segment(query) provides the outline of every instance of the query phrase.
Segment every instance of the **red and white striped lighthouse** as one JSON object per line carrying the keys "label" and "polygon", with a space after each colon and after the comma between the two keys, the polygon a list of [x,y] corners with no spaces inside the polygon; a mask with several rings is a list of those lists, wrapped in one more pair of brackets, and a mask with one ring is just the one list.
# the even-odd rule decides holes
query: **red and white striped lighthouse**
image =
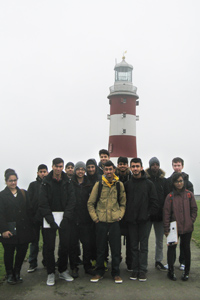
{"label": "red and white striped lighthouse", "polygon": [[137,92],[137,88],[132,84],[132,74],[133,66],[129,64],[125,61],[124,55],[122,58],[122,62],[115,65],[115,81],[114,85],[110,87],[110,93],[108,96],[110,107],[110,115],[107,116],[110,121],[110,125],[109,140],[108,150],[110,153],[111,160],[116,164],[118,156],[124,156],[129,158],[137,157],[136,136],[136,121],[138,118],[136,115],[136,105],[139,104]]}

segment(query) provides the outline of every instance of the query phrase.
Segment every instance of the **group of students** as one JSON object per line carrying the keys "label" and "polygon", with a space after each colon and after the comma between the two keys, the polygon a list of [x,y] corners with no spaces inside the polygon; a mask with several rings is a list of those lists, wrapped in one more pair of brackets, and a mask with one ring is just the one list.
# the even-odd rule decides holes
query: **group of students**
{"label": "group of students", "polygon": [[[110,160],[109,152],[104,149],[99,151],[100,161],[98,165],[94,159],[89,159],[86,163],[79,161],[75,165],[71,162],[67,163],[64,171],[64,160],[56,157],[52,162],[52,169],[49,173],[46,164],[39,165],[36,180],[30,184],[27,191],[18,188],[17,183],[18,176],[13,169],[6,169],[5,174],[6,187],[0,194],[0,237],[4,250],[4,260],[8,283],[13,285],[23,281],[20,275],[20,271],[30,242],[29,266],[28,273],[34,272],[37,268],[38,245],[41,231],[43,236],[43,264],[47,270],[47,286],[55,285],[55,269],[57,264],[60,279],[72,281],[79,276],[80,252],[80,241],[83,249],[83,264],[85,273],[91,275],[90,282],[97,282],[102,278],[107,266],[108,248],[109,243],[112,257],[111,274],[115,283],[122,283],[119,266],[121,261],[121,235],[126,235],[126,258],[127,270],[131,272],[130,280],[147,281],[148,253],[148,241],[151,229],[153,224],[156,238],[155,257],[155,267],[162,271],[167,271],[168,279],[175,280],[174,263],[176,259],[176,244],[168,246],[167,258],[168,264],[164,266],[162,262],[163,258],[163,236],[169,235],[170,222],[176,221],[180,240],[180,253],[179,262],[183,271],[182,280],[187,282],[189,275],[191,258],[190,243],[193,227],[197,214],[197,207],[193,192],[193,187],[186,173],[181,172],[185,163],[180,157],[172,159],[173,174],[166,180],[164,171],[160,167],[160,162],[155,156],[149,160],[149,168],[144,171],[141,158],[132,158],[129,169],[127,157],[118,157],[117,168]],[[55,261],[55,244],[57,230],[59,234],[58,261]],[[55,217],[55,212],[62,212],[61,223],[57,223]],[[44,218],[49,228],[43,226]],[[72,273],[69,272],[68,262]]]}

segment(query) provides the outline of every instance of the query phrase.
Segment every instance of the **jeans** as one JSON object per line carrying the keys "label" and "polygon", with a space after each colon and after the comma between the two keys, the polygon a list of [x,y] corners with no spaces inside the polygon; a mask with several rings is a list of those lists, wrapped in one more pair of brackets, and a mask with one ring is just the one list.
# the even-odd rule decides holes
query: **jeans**
{"label": "jeans", "polygon": [[128,226],[130,239],[132,258],[132,266],[133,272],[147,272],[148,258],[148,247],[149,227],[149,222],[144,222],[146,223],[136,223],[138,224],[129,223]]}

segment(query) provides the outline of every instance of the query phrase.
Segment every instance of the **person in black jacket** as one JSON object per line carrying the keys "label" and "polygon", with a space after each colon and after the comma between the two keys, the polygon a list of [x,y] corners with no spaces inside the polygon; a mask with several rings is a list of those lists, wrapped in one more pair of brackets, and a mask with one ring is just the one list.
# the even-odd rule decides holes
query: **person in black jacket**
{"label": "person in black jacket", "polygon": [[[44,228],[45,255],[46,264],[48,277],[47,278],[47,285],[55,285],[55,258],[54,253],[55,247],[56,231],[59,230],[59,240],[60,244],[59,257],[58,269],[59,273],[59,278],[68,281],[72,281],[73,279],[69,274],[67,267],[69,248],[70,234],[71,222],[73,218],[73,213],[75,205],[75,198],[72,184],[70,184],[67,175],[63,171],[64,165],[64,161],[60,158],[55,158],[52,163],[52,170],[43,180],[40,191],[39,196],[39,208],[43,217],[50,226],[50,228]],[[63,216],[60,224],[55,223],[55,212],[59,212],[60,216],[62,212]]]}
{"label": "person in black jacket", "polygon": [[[172,176],[176,173],[181,173],[183,177],[184,181],[184,184],[185,188],[192,192],[194,195],[194,190],[193,185],[189,180],[189,175],[183,172],[182,171],[184,167],[184,161],[183,159],[179,157],[176,157],[172,159],[172,167],[174,171],[170,177],[168,178],[167,179],[169,188],[169,192],[171,192],[172,189],[173,191]],[[180,253],[179,257],[180,269],[181,270],[183,271],[185,268],[185,261],[183,247],[182,243],[182,239],[180,237]],[[168,265],[165,266],[168,268]]]}
{"label": "person in black jacket", "polygon": [[[42,217],[39,210],[39,192],[43,178],[48,175],[48,169],[46,165],[44,164],[39,164],[38,169],[36,181],[30,183],[29,187],[28,188],[28,192],[32,207],[33,207],[34,221],[35,239],[30,245],[30,249],[29,258],[28,260],[30,265],[27,271],[29,273],[31,273],[35,271],[37,267],[37,258],[39,250],[40,229],[43,228],[42,225]],[[43,264],[45,267],[45,263],[44,252],[45,244],[43,243]],[[42,233],[43,235],[43,231],[42,229]]]}
{"label": "person in black jacket", "polygon": [[80,241],[83,247],[83,263],[86,274],[94,275],[94,271],[92,270],[91,259],[91,245],[92,223],[93,223],[88,211],[87,207],[87,203],[93,186],[91,182],[90,182],[85,174],[86,170],[86,166],[84,162],[80,161],[75,164],[74,170],[74,174],[72,178],[72,182],[71,183],[74,187],[76,202],[73,220],[72,224],[71,245],[71,252],[70,259],[71,257],[70,263],[72,271],[72,276],[76,279],[78,276],[77,251],[77,243]]}
{"label": "person in black jacket", "polygon": [[4,261],[7,277],[7,283],[12,284],[20,283],[23,281],[20,275],[21,268],[28,248],[28,243],[32,241],[33,236],[32,223],[32,213],[31,206],[27,192],[18,188],[17,183],[18,177],[16,173],[13,169],[6,169],[5,174],[6,188],[0,192],[0,225],[1,241],[3,245],[4,249]]}
{"label": "person in black jacket", "polygon": [[142,166],[142,162],[140,158],[133,158],[130,163],[130,168],[133,175],[129,181],[125,183],[125,188],[127,199],[126,211],[125,215],[125,219],[128,223],[128,227],[130,238],[131,249],[132,257],[132,267],[133,271],[130,277],[131,280],[137,280],[137,277],[141,281],[146,281],[147,279],[146,275],[147,271],[148,249],[149,225],[149,220],[150,216],[155,215],[158,211],[158,200],[156,191],[154,186],[152,182],[148,180]]}
{"label": "person in black jacket", "polygon": [[163,221],[163,208],[166,196],[168,195],[169,191],[168,187],[167,180],[165,177],[165,172],[161,169],[160,168],[160,163],[158,159],[159,158],[153,157],[149,160],[149,168],[145,170],[148,179],[152,181],[156,189],[157,195],[158,195],[159,205],[159,210],[157,214],[153,216],[150,217],[149,230],[149,236],[151,231],[152,225],[154,226],[155,236],[156,240],[155,249],[155,267],[159,270],[163,271],[167,271],[167,268],[162,264],[163,256],[163,238],[164,234]]}

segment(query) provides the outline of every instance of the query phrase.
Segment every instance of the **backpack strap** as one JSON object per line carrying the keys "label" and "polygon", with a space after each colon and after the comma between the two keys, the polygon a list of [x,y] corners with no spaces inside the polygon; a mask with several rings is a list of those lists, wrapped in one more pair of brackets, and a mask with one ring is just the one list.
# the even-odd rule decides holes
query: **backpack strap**
{"label": "backpack strap", "polygon": [[26,204],[26,197],[25,190],[24,189],[20,189],[21,192],[23,196],[25,204]]}
{"label": "backpack strap", "polygon": [[[95,209],[97,206],[97,204],[100,198],[102,190],[103,185],[101,181],[99,181],[98,190],[98,192],[95,204]],[[120,204],[120,182],[118,181],[116,183],[117,195],[117,199],[119,206]]]}
{"label": "backpack strap", "polygon": [[101,181],[99,181],[98,190],[98,192],[95,204],[95,209],[97,206],[97,204],[100,198],[103,185]]}

